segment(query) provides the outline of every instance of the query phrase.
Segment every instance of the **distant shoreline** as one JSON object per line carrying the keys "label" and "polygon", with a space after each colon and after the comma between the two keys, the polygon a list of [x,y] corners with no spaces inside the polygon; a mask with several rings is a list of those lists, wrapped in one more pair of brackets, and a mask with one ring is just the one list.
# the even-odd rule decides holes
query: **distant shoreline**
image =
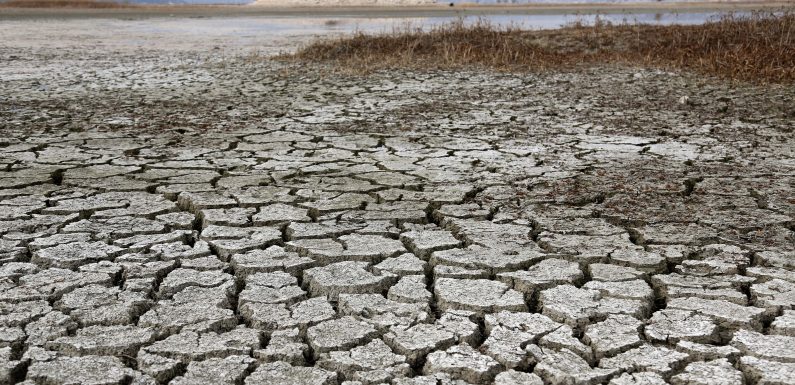
{"label": "distant shoreline", "polygon": [[310,6],[242,5],[144,5],[125,8],[94,9],[72,8],[0,8],[0,19],[29,19],[52,18],[62,19],[75,18],[136,18],[159,17],[234,17],[239,16],[308,17],[441,17],[507,15],[582,14],[630,14],[653,13],[689,13],[771,11],[782,9],[795,9],[795,2],[790,1],[760,2],[734,2],[629,3],[561,3],[494,5],[460,4],[453,7],[443,4],[415,6],[411,5],[389,6]]}

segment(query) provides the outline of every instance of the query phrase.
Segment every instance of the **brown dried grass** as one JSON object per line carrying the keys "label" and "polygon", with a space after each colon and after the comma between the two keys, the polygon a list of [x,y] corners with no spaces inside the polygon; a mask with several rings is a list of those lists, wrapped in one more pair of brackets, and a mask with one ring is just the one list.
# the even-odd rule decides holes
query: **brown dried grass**
{"label": "brown dried grass", "polygon": [[482,21],[467,26],[461,21],[426,30],[406,29],[387,34],[372,35],[361,33],[339,39],[314,42],[292,55],[283,55],[282,59],[332,63],[340,69],[362,73],[391,68],[434,69],[460,69],[474,66],[516,71],[572,68],[582,64],[589,65],[611,63],[689,70],[704,74],[739,80],[765,82],[795,82],[795,11],[777,13],[756,13],[744,16],[729,15],[701,25],[685,26],[680,25],[664,26],[629,24],[613,25],[601,22],[591,26],[573,25],[558,30],[542,31],[527,31],[514,28],[499,28]]}
{"label": "brown dried grass", "polygon": [[98,9],[117,8],[124,8],[133,7],[136,5],[122,2],[116,2],[108,0],[7,0],[9,1],[0,2],[0,7],[9,8],[94,8]]}

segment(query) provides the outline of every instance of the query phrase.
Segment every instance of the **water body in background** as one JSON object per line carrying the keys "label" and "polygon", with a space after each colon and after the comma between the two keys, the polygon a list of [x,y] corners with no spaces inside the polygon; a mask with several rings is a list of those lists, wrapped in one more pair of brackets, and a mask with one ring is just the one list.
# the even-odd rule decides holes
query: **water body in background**
{"label": "water body in background", "polygon": [[[456,4],[466,3],[485,4],[520,4],[543,3],[617,3],[640,2],[676,2],[699,1],[704,0],[438,0],[437,2],[443,4],[447,4],[451,3]],[[246,4],[253,3],[253,0],[118,0],[124,2],[138,4],[232,4],[237,4],[241,5]]]}
{"label": "water body in background", "polygon": [[[147,20],[129,21],[127,25],[136,26],[142,31],[173,36],[205,36],[209,38],[220,38],[249,37],[265,35],[280,36],[333,36],[359,32],[375,33],[399,31],[409,29],[425,29],[459,20],[455,17],[329,17],[325,16],[311,17],[301,17],[289,16],[283,17],[265,16],[249,17],[245,16],[229,19],[224,17],[214,18],[190,19],[190,22],[165,19],[157,24]],[[508,26],[526,29],[554,29],[575,23],[592,24],[597,20],[615,23],[640,23],[660,25],[679,24],[685,25],[702,23],[708,20],[720,17],[721,13],[688,13],[680,14],[668,13],[646,14],[569,15],[557,14],[531,15],[496,15],[480,17],[465,17],[463,23],[475,23],[482,19],[496,26]]]}
{"label": "water body in background", "polygon": [[[352,17],[338,19],[331,22],[326,21],[320,19],[316,20],[320,26],[330,30],[344,31],[353,28],[374,33],[373,28],[394,27],[396,23],[410,24],[414,27],[420,27],[445,23],[456,19],[452,17],[432,17],[413,20],[382,18],[376,18],[366,19]],[[490,15],[482,17],[495,24],[504,25],[508,24],[530,29],[538,29],[557,28],[576,21],[586,24],[592,23],[597,17],[593,15],[583,15],[549,14],[547,15],[521,15],[499,16]],[[631,23],[663,24],[699,24],[719,15],[718,13],[692,13],[622,14],[618,13],[597,16],[602,20],[618,23],[622,22]],[[457,4],[466,3],[489,4],[575,3],[626,3],[630,2],[641,3],[704,1],[705,0],[436,0],[441,4]],[[206,4],[243,5],[252,3],[256,0],[116,0],[122,2],[137,4]],[[295,17],[290,17],[293,21],[282,23],[282,19],[258,19],[265,23],[264,28],[291,29],[291,24],[295,23]],[[315,25],[314,21],[303,19],[296,26],[303,29],[310,25]]]}
{"label": "water body in background", "polygon": [[438,2],[446,4],[451,3],[457,4],[464,3],[487,4],[513,4],[552,3],[632,3],[640,3],[647,2],[651,3],[662,2],[692,2],[705,1],[703,0],[445,0],[438,0]]}
{"label": "water body in background", "polygon": [[[717,12],[708,13],[686,13],[680,14],[676,13],[602,14],[598,15],[590,14],[583,15],[573,14],[507,15],[494,15],[479,17],[468,17],[463,19],[465,24],[475,23],[482,19],[498,26],[508,26],[531,30],[538,29],[554,29],[577,23],[592,25],[598,20],[602,22],[608,22],[616,24],[693,25],[720,18],[722,14]],[[401,28],[401,23],[397,21],[375,20],[364,22],[354,22],[357,28],[368,32],[389,31]],[[453,17],[430,17],[411,20],[403,20],[402,27],[426,28],[459,20]],[[344,28],[345,19],[341,19],[337,27]],[[391,25],[378,25],[387,22]]]}
{"label": "water body in background", "polygon": [[[398,17],[390,16],[380,17],[376,14],[371,16],[342,15],[331,17],[327,15],[293,15],[279,16],[269,15],[226,17],[208,17],[163,19],[156,22],[151,20],[129,20],[123,25],[140,33],[166,34],[170,36],[228,38],[246,38],[269,34],[281,36],[323,36],[342,35],[354,32],[385,33],[409,29],[425,29],[459,20],[459,16]],[[614,24],[693,25],[720,18],[723,12],[663,12],[656,13],[643,13],[567,14],[519,14],[470,16],[463,19],[464,23],[473,23],[484,20],[495,26],[507,26],[530,30],[559,28],[576,23],[592,26],[597,20]],[[440,3],[476,3],[489,4],[522,3],[558,3],[655,2],[659,0],[439,0]],[[117,0],[121,2],[144,4],[248,4],[254,0]],[[689,1],[685,0],[660,0],[664,1]],[[746,13],[734,13],[741,16]]]}
{"label": "water body in background", "polygon": [[210,5],[242,5],[249,4],[255,2],[252,0],[120,0],[117,2],[122,2],[136,4],[187,4]]}
{"label": "water body in background", "polygon": [[[237,21],[235,27],[243,31],[253,32],[267,30],[277,33],[291,34],[310,33],[323,34],[328,32],[337,33],[364,32],[375,33],[418,28],[425,29],[459,20],[453,17],[383,18],[346,17],[338,18],[299,18],[287,17],[285,18],[262,18],[250,19],[242,18]],[[709,13],[691,13],[621,14],[585,15],[563,14],[523,15],[497,15],[463,18],[464,23],[470,24],[485,20],[496,26],[508,26],[526,29],[553,29],[576,23],[591,25],[595,23],[597,19],[604,22],[638,24],[669,25],[673,24],[684,25],[702,24],[706,21],[719,18],[722,13],[713,12]]]}

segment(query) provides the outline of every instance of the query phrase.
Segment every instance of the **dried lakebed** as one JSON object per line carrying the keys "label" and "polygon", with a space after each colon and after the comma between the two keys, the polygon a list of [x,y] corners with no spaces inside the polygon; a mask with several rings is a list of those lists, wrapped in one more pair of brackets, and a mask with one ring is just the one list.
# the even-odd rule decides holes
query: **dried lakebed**
{"label": "dried lakebed", "polygon": [[791,87],[735,85],[691,75],[644,69],[596,68],[562,73],[512,74],[484,71],[419,73],[399,71],[357,77],[334,74],[323,68],[273,62],[217,49],[124,49],[108,41],[107,46],[67,45],[58,49],[0,47],[0,342],[0,383],[49,384],[614,384],[795,384],[795,143]]}

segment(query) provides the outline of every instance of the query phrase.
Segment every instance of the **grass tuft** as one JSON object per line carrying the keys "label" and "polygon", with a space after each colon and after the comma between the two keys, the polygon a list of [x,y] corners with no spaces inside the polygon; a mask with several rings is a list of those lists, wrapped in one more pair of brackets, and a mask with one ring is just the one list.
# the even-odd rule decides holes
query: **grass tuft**
{"label": "grass tuft", "polygon": [[460,21],[425,30],[408,28],[385,34],[370,34],[360,33],[333,40],[319,40],[290,55],[280,56],[286,60],[331,63],[342,70],[366,73],[374,70],[396,68],[427,69],[457,69],[473,67],[484,67],[510,71],[564,69],[578,66],[611,63],[688,70],[730,79],[761,82],[795,82],[795,11],[778,13],[755,13],[743,16],[729,15],[700,25],[686,26],[679,25],[659,26],[639,24],[613,24],[602,22],[591,25],[574,24],[558,30],[528,31],[510,27],[496,27],[483,21],[468,25]]}
{"label": "grass tuft", "polygon": [[122,8],[133,7],[133,4],[108,0],[8,0],[6,1],[0,1],[0,7],[11,8],[96,8],[100,9],[115,8]]}

